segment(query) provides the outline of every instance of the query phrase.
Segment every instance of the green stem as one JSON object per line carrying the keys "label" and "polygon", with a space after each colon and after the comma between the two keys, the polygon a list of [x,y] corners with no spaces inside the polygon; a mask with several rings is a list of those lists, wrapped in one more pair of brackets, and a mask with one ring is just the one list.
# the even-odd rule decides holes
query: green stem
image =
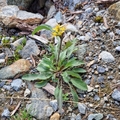
{"label": "green stem", "polygon": [[57,64],[58,67],[59,60],[60,58],[59,59],[60,55],[60,54],[62,46],[62,40],[60,36],[60,43],[58,51]]}

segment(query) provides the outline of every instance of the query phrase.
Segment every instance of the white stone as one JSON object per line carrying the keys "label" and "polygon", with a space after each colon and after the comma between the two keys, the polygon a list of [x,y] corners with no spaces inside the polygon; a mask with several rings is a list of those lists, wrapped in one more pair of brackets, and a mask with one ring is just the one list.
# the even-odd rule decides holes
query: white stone
{"label": "white stone", "polygon": [[109,62],[113,62],[115,59],[112,54],[106,51],[102,51],[99,56],[101,56],[99,57],[103,59],[102,60],[109,63]]}

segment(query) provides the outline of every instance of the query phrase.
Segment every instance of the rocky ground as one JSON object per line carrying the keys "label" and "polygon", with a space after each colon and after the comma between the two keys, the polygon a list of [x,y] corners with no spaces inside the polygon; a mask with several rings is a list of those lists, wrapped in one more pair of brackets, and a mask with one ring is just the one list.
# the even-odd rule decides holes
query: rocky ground
{"label": "rocky ground", "polygon": [[[3,10],[4,12],[0,12],[0,16],[1,20],[0,29],[1,34],[0,39],[1,42],[0,47],[0,101],[1,102],[0,109],[1,120],[11,119],[12,120],[16,120],[11,117],[16,113],[20,113],[20,109],[26,108],[33,120],[89,120],[120,120],[120,55],[120,1],[115,4],[108,2],[103,2],[95,3],[98,1],[86,0],[76,0],[72,1],[63,0],[63,3],[56,2],[50,5],[49,11],[46,15],[46,17],[38,14],[36,16],[30,13],[28,18],[20,14],[21,12],[27,14],[26,11],[22,11],[15,7],[6,6]],[[80,60],[84,60],[85,64],[86,74],[82,75],[83,80],[85,81],[88,86],[88,91],[76,90],[79,96],[79,102],[75,108],[71,101],[71,97],[70,93],[67,97],[69,99],[63,103],[63,112],[62,116],[59,112],[57,102],[54,97],[53,94],[55,88],[54,84],[51,83],[42,89],[34,88],[34,82],[26,82],[20,78],[27,72],[36,72],[35,68],[46,51],[46,47],[49,43],[51,39],[50,33],[47,31],[43,31],[36,35],[32,36],[31,32],[35,27],[34,25],[40,22],[47,24],[53,27],[58,24],[65,24],[67,30],[64,35],[64,42],[77,37],[78,42],[77,46],[78,50],[76,54]],[[16,18],[12,18],[9,13],[11,9],[11,15],[18,13]],[[34,19],[32,21],[29,16],[33,16]],[[67,90],[67,86],[65,86],[64,90]],[[20,35],[24,35],[24,37],[20,37]]]}

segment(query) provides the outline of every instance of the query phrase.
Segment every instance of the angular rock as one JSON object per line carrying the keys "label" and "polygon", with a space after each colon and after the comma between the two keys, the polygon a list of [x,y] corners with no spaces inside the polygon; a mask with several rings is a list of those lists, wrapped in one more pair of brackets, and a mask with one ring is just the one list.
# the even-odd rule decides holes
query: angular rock
{"label": "angular rock", "polygon": [[76,120],[82,120],[81,115],[79,114],[76,115]]}
{"label": "angular rock", "polygon": [[39,14],[36,14],[28,12],[22,10],[18,10],[20,9],[16,6],[14,5],[7,5],[9,6],[2,7],[0,11],[0,21],[8,27],[18,27],[19,25],[24,23],[25,24],[30,25],[39,24],[43,18],[43,16]]}
{"label": "angular rock", "polygon": [[27,88],[24,92],[24,97],[26,97],[30,95],[31,93],[31,91]]}
{"label": "angular rock", "polygon": [[119,21],[120,21],[120,1],[118,2],[117,2],[111,5],[108,9],[109,13],[113,15],[114,15],[115,18]]}
{"label": "angular rock", "polygon": [[4,86],[5,85],[5,81],[1,81],[0,84],[0,88]]}
{"label": "angular rock", "polygon": [[2,87],[6,90],[10,91],[12,87],[9,85],[5,85]]}
{"label": "angular rock", "polygon": [[22,86],[22,80],[20,79],[16,79],[11,82],[11,87],[16,91],[20,90],[20,89]]}
{"label": "angular rock", "polygon": [[106,51],[102,51],[99,56],[103,59],[102,60],[109,63],[110,62],[114,62],[115,59],[112,55],[112,54]]}
{"label": "angular rock", "polygon": [[104,76],[99,76],[97,80],[98,83],[104,83]]}
{"label": "angular rock", "polygon": [[97,66],[97,71],[100,73],[105,73],[105,68],[101,66]]}
{"label": "angular rock", "polygon": [[[48,106],[49,107],[50,107],[49,104],[49,102],[45,100],[48,99],[45,95],[45,93],[40,89],[36,88],[35,89],[33,85],[29,83],[28,89],[29,89],[33,92],[30,94],[32,94],[30,98],[31,98],[31,103],[26,105],[26,108],[29,114],[36,118],[38,120],[48,120],[48,114],[46,114]],[[33,98],[35,99],[32,99]]]}
{"label": "angular rock", "polygon": [[9,118],[10,116],[10,111],[8,109],[4,109],[3,113],[1,115],[2,117],[6,117]]}
{"label": "angular rock", "polygon": [[58,105],[57,100],[52,100],[51,102],[50,100],[50,105],[53,109],[55,112],[58,108]]}
{"label": "angular rock", "polygon": [[20,56],[21,54],[22,58],[27,58],[31,56],[32,55],[37,56],[40,52],[40,51],[37,45],[34,40],[28,40],[26,44],[22,50],[20,52]]}
{"label": "angular rock", "polygon": [[65,26],[66,30],[67,31],[78,32],[77,28],[75,28],[77,27],[70,23],[66,23],[62,25]]}
{"label": "angular rock", "polygon": [[56,19],[57,23],[62,23],[63,19],[62,13],[59,11],[58,11],[54,18]]}
{"label": "angular rock", "polygon": [[48,12],[47,19],[52,18],[54,15],[56,11],[56,9],[54,5],[53,4],[50,8],[50,10]]}
{"label": "angular rock", "polygon": [[88,116],[88,120],[94,120],[92,119],[97,120],[102,120],[103,116],[103,114],[99,113],[97,114],[91,114]]}
{"label": "angular rock", "polygon": [[120,91],[117,89],[115,89],[112,94],[112,98],[115,100],[120,102]]}
{"label": "angular rock", "polygon": [[31,65],[29,61],[24,59],[21,59],[15,62],[11,65],[3,68],[0,70],[0,79],[3,79],[12,78],[16,75],[20,73],[26,72],[29,71],[30,67],[31,69]]}
{"label": "angular rock", "polygon": [[52,18],[48,20],[45,24],[52,26],[50,27],[55,27],[57,24],[58,26],[58,24],[55,18]]}
{"label": "angular rock", "polygon": [[78,107],[79,111],[81,114],[85,114],[86,112],[87,106],[83,103],[78,103]]}
{"label": "angular rock", "polygon": [[50,117],[52,115],[53,111],[52,107],[47,107],[46,114],[46,116]]}

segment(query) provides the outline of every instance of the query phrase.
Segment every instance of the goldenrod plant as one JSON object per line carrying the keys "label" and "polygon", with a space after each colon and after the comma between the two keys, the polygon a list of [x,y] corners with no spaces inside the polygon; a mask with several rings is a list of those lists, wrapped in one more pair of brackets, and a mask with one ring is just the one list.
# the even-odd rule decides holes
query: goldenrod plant
{"label": "goldenrod plant", "polygon": [[[71,91],[71,93],[73,97],[73,101],[79,102],[78,101],[78,96],[76,92],[75,87],[82,90],[87,90],[87,86],[86,84],[82,79],[80,75],[81,73],[85,73],[86,71],[82,68],[81,68],[84,63],[84,62],[79,60],[75,57],[74,57],[73,53],[77,50],[75,46],[76,44],[76,39],[69,41],[63,46],[62,43],[62,38],[65,31],[65,27],[62,25],[58,25],[54,28],[53,28],[48,25],[43,24],[39,26],[33,31],[33,34],[43,29],[52,31],[52,36],[56,38],[58,41],[59,42],[55,45],[50,45],[50,51],[48,54],[44,55],[42,59],[38,65],[36,69],[40,72],[39,73],[33,74],[27,74],[22,77],[23,80],[27,80],[32,81],[37,80],[37,82],[35,84],[36,87],[41,88],[47,84],[50,81],[56,82],[57,84],[55,91],[55,97],[57,100],[59,107],[60,112],[62,110],[63,92],[63,84],[67,84],[69,87]],[[39,83],[38,81],[39,79]]]}

